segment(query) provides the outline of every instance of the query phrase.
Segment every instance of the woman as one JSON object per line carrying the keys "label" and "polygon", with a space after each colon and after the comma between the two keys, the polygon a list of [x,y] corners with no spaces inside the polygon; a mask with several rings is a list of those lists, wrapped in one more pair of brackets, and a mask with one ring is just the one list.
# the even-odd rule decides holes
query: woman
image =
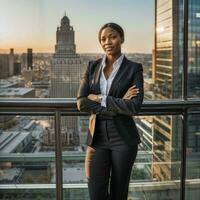
{"label": "woman", "polygon": [[137,114],[143,101],[143,69],[141,64],[130,61],[121,52],[121,46],[124,41],[124,31],[118,24],[112,23],[107,23],[99,30],[99,41],[105,53],[104,57],[95,61],[90,62],[81,80],[77,96],[77,106],[80,111],[89,112],[91,115],[89,121],[89,128],[87,138],[87,146],[85,162],[85,171],[88,182],[89,194],[91,200],[127,200],[129,182],[132,168],[136,157],[140,140],[136,126],[132,116]]}

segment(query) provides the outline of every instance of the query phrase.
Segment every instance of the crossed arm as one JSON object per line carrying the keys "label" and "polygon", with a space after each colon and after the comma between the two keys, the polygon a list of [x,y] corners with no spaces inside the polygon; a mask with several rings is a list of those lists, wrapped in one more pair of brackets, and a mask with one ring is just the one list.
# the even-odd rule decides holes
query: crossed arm
{"label": "crossed arm", "polygon": [[101,104],[88,98],[89,94],[89,88],[90,88],[89,84],[90,64],[92,63],[89,63],[85,72],[82,78],[81,79],[79,88],[77,96],[77,104],[78,110],[91,113],[94,114],[99,114],[112,115],[121,114],[131,116],[136,115],[139,111],[143,101],[144,92],[143,89],[143,69],[141,64],[138,64],[138,67],[135,73],[134,73],[132,85],[136,85],[136,86],[139,90],[139,92],[137,96],[128,99],[122,98],[118,98],[111,96],[107,96],[106,101],[106,107],[101,106]]}
{"label": "crossed arm", "polygon": [[94,101],[93,101],[88,98],[90,86],[89,83],[89,74],[91,62],[90,64],[90,61],[85,72],[83,76],[80,81],[80,84],[77,95],[77,106],[78,110],[85,112],[93,113],[94,114],[98,114],[102,112],[102,111],[106,109],[100,105],[101,104]]}

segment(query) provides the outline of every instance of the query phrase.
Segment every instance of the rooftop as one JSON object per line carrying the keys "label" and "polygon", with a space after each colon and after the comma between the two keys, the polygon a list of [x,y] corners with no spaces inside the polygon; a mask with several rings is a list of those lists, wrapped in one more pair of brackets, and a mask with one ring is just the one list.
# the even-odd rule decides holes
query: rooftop
{"label": "rooftop", "polygon": [[31,136],[31,133],[29,132],[22,132],[18,131],[14,132],[10,132],[4,131],[6,132],[1,132],[0,135],[0,149],[1,153],[11,153],[16,151],[16,149],[26,138]]}
{"label": "rooftop", "polygon": [[0,88],[0,97],[10,97],[17,96],[19,97],[24,95],[30,92],[36,90],[33,88],[23,88],[19,87],[17,88]]}

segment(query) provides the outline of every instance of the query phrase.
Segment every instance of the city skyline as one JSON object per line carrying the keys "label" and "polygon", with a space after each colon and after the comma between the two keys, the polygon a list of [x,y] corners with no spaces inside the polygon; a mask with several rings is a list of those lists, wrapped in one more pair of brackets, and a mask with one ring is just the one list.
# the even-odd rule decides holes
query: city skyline
{"label": "city skyline", "polygon": [[16,53],[26,52],[26,48],[32,48],[34,53],[35,52],[53,53],[55,42],[55,32],[60,23],[60,19],[63,17],[65,12],[69,18],[72,26],[74,27],[75,33],[75,42],[77,46],[77,53],[103,53],[97,38],[100,27],[107,22],[115,22],[120,24],[125,30],[125,42],[122,47],[122,51],[125,53],[151,53],[153,47],[154,31],[154,0],[142,0],[139,2],[135,0],[126,0],[122,2],[121,0],[117,1],[113,4],[112,2],[103,0],[95,2],[90,0],[80,1],[82,0],[70,1],[61,0],[57,1],[53,0],[47,1],[31,0],[27,1],[23,0],[16,1],[8,0],[1,0],[0,16],[0,53],[7,51],[11,48],[14,48]]}

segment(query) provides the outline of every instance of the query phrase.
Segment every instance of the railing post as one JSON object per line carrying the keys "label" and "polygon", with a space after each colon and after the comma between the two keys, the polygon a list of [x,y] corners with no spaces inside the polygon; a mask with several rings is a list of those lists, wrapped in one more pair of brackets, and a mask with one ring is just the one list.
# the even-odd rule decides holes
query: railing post
{"label": "railing post", "polygon": [[182,81],[183,89],[183,99],[186,100],[187,100],[188,93],[187,89],[188,81],[187,82],[188,78],[188,20],[189,4],[188,6],[189,1],[188,0],[184,0],[184,11],[183,15],[184,13],[183,19],[184,17],[184,23],[183,40],[183,77]]}
{"label": "railing post", "polygon": [[[183,44],[183,77],[182,81],[183,89],[183,99],[186,100],[187,100],[188,96],[187,86],[188,84],[187,80],[188,76],[188,20],[189,4],[188,6],[189,0],[183,0],[184,11],[183,15],[184,19],[184,25]],[[188,115],[188,110],[186,109],[184,109],[183,117],[183,121],[182,144],[181,166],[181,185],[180,183],[181,189],[180,198],[181,200],[185,200],[185,188],[186,170],[186,156],[187,138],[187,131],[188,127],[187,123]]]}
{"label": "railing post", "polygon": [[185,200],[185,190],[186,174],[186,156],[187,140],[188,123],[188,110],[186,109],[184,109],[182,124],[183,126],[182,139],[182,143],[181,147],[182,145],[181,160],[181,185],[180,183],[181,189],[180,198],[181,200]]}
{"label": "railing post", "polygon": [[63,200],[63,186],[62,169],[62,146],[61,131],[61,127],[60,129],[61,122],[60,124],[61,118],[60,111],[56,110],[55,113],[55,153],[56,159],[55,157],[56,165],[56,200]]}

